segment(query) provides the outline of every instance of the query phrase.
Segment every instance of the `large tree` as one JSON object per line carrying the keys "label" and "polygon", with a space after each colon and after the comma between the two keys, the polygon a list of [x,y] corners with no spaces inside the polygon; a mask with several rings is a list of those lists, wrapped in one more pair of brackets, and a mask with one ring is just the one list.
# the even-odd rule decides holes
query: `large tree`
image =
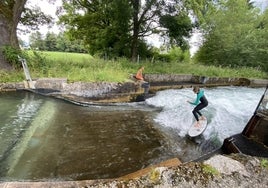
{"label": "large tree", "polygon": [[3,52],[3,48],[7,46],[15,49],[19,49],[19,44],[17,34],[17,29],[19,22],[33,29],[38,29],[38,25],[46,24],[50,23],[52,19],[51,16],[46,15],[41,12],[40,8],[36,7],[29,8],[25,8],[25,3],[26,5],[27,0],[0,0],[0,34],[1,32],[0,39],[0,69],[12,70],[12,66],[7,60],[4,56]]}
{"label": "large tree", "polygon": [[108,0],[97,1],[73,0],[63,0],[63,7],[64,13],[60,17],[60,21],[65,24],[71,38],[81,39],[85,41],[85,43],[90,45],[90,54],[99,54],[101,53],[107,55],[113,51],[114,55],[118,56],[128,54],[129,45],[125,46],[129,40],[129,35],[128,33],[129,25],[128,21],[130,17],[130,12],[129,5],[127,0],[116,0],[112,1]]}
{"label": "large tree", "polygon": [[[19,48],[19,44],[16,31],[17,31],[17,27],[24,9],[24,6],[27,0],[1,0],[0,3],[0,34],[0,48],[4,47],[5,46],[10,46],[15,48]],[[6,60],[2,52],[2,49],[0,49],[0,69],[6,69],[10,70],[12,67]]]}
{"label": "large tree", "polygon": [[[91,52],[95,53],[99,51],[106,52],[112,51],[117,53],[119,55],[128,56],[134,61],[136,60],[140,49],[144,47],[145,37],[155,34],[168,37],[173,39],[168,41],[180,45],[184,44],[184,37],[189,37],[192,26],[191,21],[186,12],[187,9],[183,9],[183,0],[172,0],[168,1],[162,0],[148,0],[144,1],[138,0],[116,0],[112,1],[106,0],[63,0],[63,7],[65,12],[61,14],[60,19],[62,23],[66,24],[67,29],[76,37],[84,38],[84,39],[89,45]],[[180,20],[182,17],[183,21]]]}

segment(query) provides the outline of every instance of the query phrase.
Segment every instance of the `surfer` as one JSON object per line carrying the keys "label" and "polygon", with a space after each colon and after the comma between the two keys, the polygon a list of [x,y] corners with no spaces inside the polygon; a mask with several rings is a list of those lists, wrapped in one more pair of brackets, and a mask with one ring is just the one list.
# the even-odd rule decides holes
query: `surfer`
{"label": "surfer", "polygon": [[200,125],[199,119],[198,115],[199,115],[201,120],[204,120],[205,118],[200,111],[202,109],[206,107],[207,105],[208,107],[208,102],[204,94],[204,90],[202,90],[197,86],[196,85],[193,89],[193,92],[197,94],[197,96],[195,101],[196,102],[186,101],[193,105],[197,105],[196,106],[193,110],[192,112],[197,122],[196,125],[196,127],[199,127]]}

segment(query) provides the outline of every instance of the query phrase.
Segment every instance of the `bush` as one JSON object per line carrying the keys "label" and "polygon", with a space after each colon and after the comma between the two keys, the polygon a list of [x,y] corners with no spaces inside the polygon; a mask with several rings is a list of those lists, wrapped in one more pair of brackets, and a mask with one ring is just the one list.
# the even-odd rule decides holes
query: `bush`
{"label": "bush", "polygon": [[7,45],[3,47],[1,48],[3,49],[1,49],[5,59],[15,68],[17,69],[22,67],[21,64],[21,63],[18,58],[20,55],[20,57],[24,57],[24,54],[23,56],[22,51],[11,46]]}
{"label": "bush", "polygon": [[184,62],[190,62],[190,54],[189,50],[184,51],[180,49],[182,48],[176,47],[174,47],[170,49],[168,53],[155,53],[155,55],[154,56],[156,61],[167,62],[175,62],[179,63]]}

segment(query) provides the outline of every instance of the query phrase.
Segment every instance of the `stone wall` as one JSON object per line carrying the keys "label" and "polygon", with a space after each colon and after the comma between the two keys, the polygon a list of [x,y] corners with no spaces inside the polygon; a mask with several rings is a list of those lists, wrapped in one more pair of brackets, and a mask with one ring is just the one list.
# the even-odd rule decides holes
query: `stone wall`
{"label": "stone wall", "polygon": [[24,89],[25,87],[24,82],[20,82],[16,83],[0,83],[0,91],[10,91],[20,89]]}
{"label": "stone wall", "polygon": [[[131,80],[129,82],[121,83],[95,82],[78,82],[68,83],[66,78],[42,78],[34,81],[30,84],[25,81],[18,83],[4,83],[0,84],[0,91],[5,91],[21,89],[32,89],[28,87],[32,85],[36,92],[44,91],[47,94],[44,90],[54,92],[54,94],[71,95],[82,97],[94,97],[95,100],[97,96],[107,97],[108,95],[113,96],[117,94],[121,95],[126,94],[141,94],[143,90],[138,82]],[[164,74],[145,74],[145,80],[149,82],[151,86],[150,91],[154,93],[160,90],[174,88],[191,87],[194,85],[201,85],[201,87],[227,86],[232,85],[239,86],[264,87],[268,84],[268,80],[255,79],[237,78],[229,78],[207,77],[188,75],[180,75],[174,74],[170,75]]]}
{"label": "stone wall", "polygon": [[186,75],[179,74],[181,75],[177,74],[169,74],[171,75],[165,74],[145,74],[144,76],[145,80],[151,83],[151,82],[156,83],[166,83],[171,82],[169,83],[184,82],[189,82],[191,81],[193,76],[190,74],[184,74]]}

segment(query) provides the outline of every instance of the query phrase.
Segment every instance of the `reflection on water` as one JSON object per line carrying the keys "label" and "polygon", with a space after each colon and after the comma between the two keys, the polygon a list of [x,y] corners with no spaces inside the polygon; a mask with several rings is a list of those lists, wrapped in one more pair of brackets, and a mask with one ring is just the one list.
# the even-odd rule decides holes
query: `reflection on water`
{"label": "reflection on water", "polygon": [[62,101],[44,97],[30,93],[24,92],[10,92],[1,94],[0,101],[1,106],[5,106],[0,113],[5,121],[0,122],[1,130],[1,162],[1,180],[34,180],[55,179],[74,180],[118,177],[158,162],[162,159],[169,158],[170,150],[166,145],[163,135],[154,127],[152,119],[156,112],[156,110],[143,105],[105,106],[100,107],[96,106],[83,107]]}
{"label": "reflection on water", "polygon": [[[211,103],[204,112],[209,118],[209,126],[204,135],[203,140],[200,145],[187,138],[186,133],[193,118],[191,112],[192,106],[185,102],[190,97],[195,97],[190,89],[161,91],[154,97],[143,103],[119,104],[112,106],[79,106],[63,101],[41,96],[27,92],[14,92],[0,93],[0,114],[1,118],[0,127],[0,180],[30,180],[37,181],[49,179],[64,180],[76,180],[118,177],[170,158],[177,157],[183,161],[187,161],[195,159],[206,152],[220,146],[223,137],[236,132],[241,132],[245,124],[252,114],[264,89],[234,88],[226,88],[206,89],[206,95]],[[221,118],[223,113],[229,119]]]}

